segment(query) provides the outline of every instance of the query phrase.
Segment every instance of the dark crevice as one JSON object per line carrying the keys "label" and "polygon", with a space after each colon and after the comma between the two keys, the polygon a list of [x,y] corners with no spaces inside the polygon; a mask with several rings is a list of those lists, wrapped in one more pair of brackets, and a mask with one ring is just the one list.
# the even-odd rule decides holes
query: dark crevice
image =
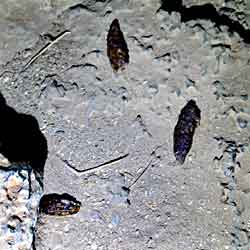
{"label": "dark crevice", "polygon": [[95,12],[97,11],[90,9],[92,8],[88,8],[90,7],[81,3],[79,4],[77,4],[73,6],[69,7],[69,11],[73,11],[78,10],[76,11],[82,10],[86,10],[91,12]]}
{"label": "dark crevice", "polygon": [[82,69],[81,68],[83,69],[84,68],[92,68],[96,70],[99,68],[95,65],[90,63],[85,63],[83,64],[74,64],[72,65],[64,71],[64,72],[68,71],[72,69],[78,68]]}
{"label": "dark crevice", "polygon": [[220,25],[221,27],[223,25],[228,27],[229,32],[232,33],[236,32],[242,38],[245,43],[249,44],[250,42],[250,30],[244,28],[242,24],[237,21],[230,19],[227,15],[223,14],[220,14],[217,10],[212,4],[208,3],[207,4],[188,7],[184,6],[182,0],[162,0],[162,4],[160,9],[164,10],[171,14],[172,12],[176,12],[180,13],[181,17],[181,22],[188,22],[188,21],[201,19],[205,20],[209,20],[214,23],[216,27],[220,29]]}
{"label": "dark crevice", "polygon": [[44,167],[48,152],[47,147],[47,141],[46,139],[40,130],[37,120],[33,116],[16,112],[14,109],[7,105],[5,99],[0,92],[0,115],[1,119],[0,128],[0,153],[5,157],[12,163],[26,163],[30,165],[39,179],[42,180],[44,171]]}
{"label": "dark crevice", "polygon": [[65,12],[74,13],[81,13],[82,10],[85,10],[93,13],[97,12],[98,8],[97,6],[96,8],[96,4],[99,2],[104,4],[103,9],[104,7],[104,6],[110,2],[112,1],[110,0],[97,0],[95,1],[90,1],[85,4],[81,3],[79,3],[69,7]]}

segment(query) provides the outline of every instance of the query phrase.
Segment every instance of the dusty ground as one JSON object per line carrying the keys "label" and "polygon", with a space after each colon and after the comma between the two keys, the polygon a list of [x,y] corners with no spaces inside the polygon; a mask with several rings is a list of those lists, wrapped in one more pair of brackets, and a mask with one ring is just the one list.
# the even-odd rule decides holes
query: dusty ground
{"label": "dusty ground", "polygon": [[[247,40],[250,5],[249,1],[190,1],[183,1],[182,9],[211,2],[219,15],[224,15],[238,23],[244,32],[239,33],[235,27],[208,19],[184,18],[185,12],[168,10],[170,1],[150,0],[84,0],[9,0],[0,2],[0,89],[9,104],[18,111],[33,115],[38,121],[48,143],[49,153],[45,167],[44,186],[46,192],[68,192],[83,203],[79,213],[71,217],[58,218],[44,217],[37,228],[36,250],[141,250],[145,249],[170,250],[250,250],[250,149],[249,138],[250,102],[249,45]],[[189,99],[194,99],[201,110],[201,123],[195,134],[193,146],[183,166],[173,166],[173,131],[180,111]],[[130,51],[130,63],[125,71],[115,75],[112,71],[106,53],[106,38],[110,23],[118,17]],[[80,175],[70,168],[85,169],[127,153],[128,157],[117,163],[90,174]],[[28,67],[24,69],[25,65],[35,53],[65,30],[72,32],[50,48]],[[156,162],[132,188],[128,197],[121,186],[128,186],[153,157]],[[224,6],[233,9],[225,11]],[[131,205],[126,202],[129,197]]]}

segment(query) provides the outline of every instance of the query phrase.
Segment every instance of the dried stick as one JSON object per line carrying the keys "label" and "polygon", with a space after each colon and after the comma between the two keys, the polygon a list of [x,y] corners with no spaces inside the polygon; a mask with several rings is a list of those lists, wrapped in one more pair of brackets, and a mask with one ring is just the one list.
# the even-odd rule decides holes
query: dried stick
{"label": "dried stick", "polygon": [[132,184],[129,185],[128,189],[129,189],[134,185],[137,183],[137,182],[142,176],[149,168],[151,166],[154,159],[151,159],[149,163],[148,164],[144,169],[136,178],[132,183]]}
{"label": "dried stick", "polygon": [[51,47],[60,40],[66,35],[70,33],[71,32],[67,30],[65,31],[60,34],[51,42],[46,45],[33,56],[25,65],[22,69],[21,72],[23,72],[36,60]]}
{"label": "dried stick", "polygon": [[98,169],[102,167],[106,166],[121,160],[125,158],[130,154],[128,152],[127,154],[120,156],[119,157],[108,161],[100,164],[96,166],[81,170],[78,169],[71,164],[66,160],[60,158],[67,166],[75,172],[78,173],[83,174],[91,172],[93,172]]}

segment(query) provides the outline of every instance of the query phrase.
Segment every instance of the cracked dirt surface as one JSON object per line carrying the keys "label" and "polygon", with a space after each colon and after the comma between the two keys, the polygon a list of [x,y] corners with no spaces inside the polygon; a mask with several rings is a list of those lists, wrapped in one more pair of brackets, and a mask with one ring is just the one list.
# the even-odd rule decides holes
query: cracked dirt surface
{"label": "cracked dirt surface", "polygon": [[[193,250],[250,250],[250,161],[249,126],[250,119],[249,84],[249,34],[248,17],[250,7],[248,1],[201,1],[117,0],[110,1],[86,0],[9,1],[0,4],[1,15],[0,30],[0,90],[9,105],[19,112],[31,114],[38,120],[41,129],[47,139],[49,154],[45,166],[44,187],[46,192],[70,193],[83,203],[80,212],[74,216],[61,218],[53,217],[42,217],[37,227],[36,250],[71,250],[75,249],[86,250],[140,250],[144,249]],[[201,110],[201,122],[195,133],[192,149],[183,165],[173,166],[173,132],[180,111],[189,99],[194,99]],[[113,74],[106,52],[106,39],[109,26],[114,18],[118,18],[129,49],[130,62],[125,71]],[[128,158],[90,174],[82,175],[73,170],[71,166],[80,170],[97,165],[128,152]],[[71,32],[56,43],[23,71],[25,64],[42,48],[67,29]],[[201,15],[207,9],[199,9],[199,15],[184,10],[209,4],[216,13],[218,19]],[[154,156],[154,164],[131,189],[129,195],[122,187],[130,185],[147,165]],[[226,15],[230,24],[220,20],[221,15]],[[232,9],[230,16],[225,11],[224,6]],[[238,18],[237,12],[243,12],[245,16]],[[240,34],[238,27],[245,32]]]}

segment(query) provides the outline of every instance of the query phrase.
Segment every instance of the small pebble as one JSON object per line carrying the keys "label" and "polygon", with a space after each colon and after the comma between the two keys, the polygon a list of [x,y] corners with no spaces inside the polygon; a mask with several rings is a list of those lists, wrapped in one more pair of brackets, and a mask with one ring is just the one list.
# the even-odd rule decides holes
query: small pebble
{"label": "small pebble", "polygon": [[243,94],[239,97],[244,101],[247,101],[248,99],[248,94]]}
{"label": "small pebble", "polygon": [[234,167],[232,166],[230,167],[226,167],[224,170],[224,175],[228,177],[230,177],[234,171]]}
{"label": "small pebble", "polygon": [[238,117],[237,120],[239,127],[242,129],[246,128],[248,125],[248,121],[242,118]]}
{"label": "small pebble", "polygon": [[218,80],[217,80],[213,82],[213,84],[216,88],[216,91],[214,93],[216,96],[217,100],[223,96],[224,95],[225,95],[226,90],[224,86],[224,83],[223,83]]}
{"label": "small pebble", "polygon": [[181,95],[181,91],[178,87],[177,89],[173,91],[176,95],[178,97],[182,96]]}
{"label": "small pebble", "polygon": [[91,244],[91,249],[93,250],[97,250],[98,248],[97,244],[95,242]]}
{"label": "small pebble", "polygon": [[146,90],[149,96],[151,97],[157,94],[159,91],[158,85],[156,83],[152,82],[151,82],[146,81],[144,82],[146,86]]}
{"label": "small pebble", "polygon": [[128,101],[129,97],[129,95],[128,90],[124,87],[120,87],[118,90],[118,94],[122,99],[124,101]]}
{"label": "small pebble", "polygon": [[120,222],[120,216],[117,214],[113,214],[112,217],[112,225],[117,226]]}
{"label": "small pebble", "polygon": [[186,87],[187,88],[191,87],[195,87],[195,81],[194,81],[190,79],[186,79],[185,83]]}
{"label": "small pebble", "polygon": [[156,246],[155,242],[152,237],[150,237],[147,243],[147,248],[152,249],[156,248]]}
{"label": "small pebble", "polygon": [[90,218],[95,221],[103,221],[104,220],[102,215],[100,211],[96,210],[94,210],[90,212]]}

